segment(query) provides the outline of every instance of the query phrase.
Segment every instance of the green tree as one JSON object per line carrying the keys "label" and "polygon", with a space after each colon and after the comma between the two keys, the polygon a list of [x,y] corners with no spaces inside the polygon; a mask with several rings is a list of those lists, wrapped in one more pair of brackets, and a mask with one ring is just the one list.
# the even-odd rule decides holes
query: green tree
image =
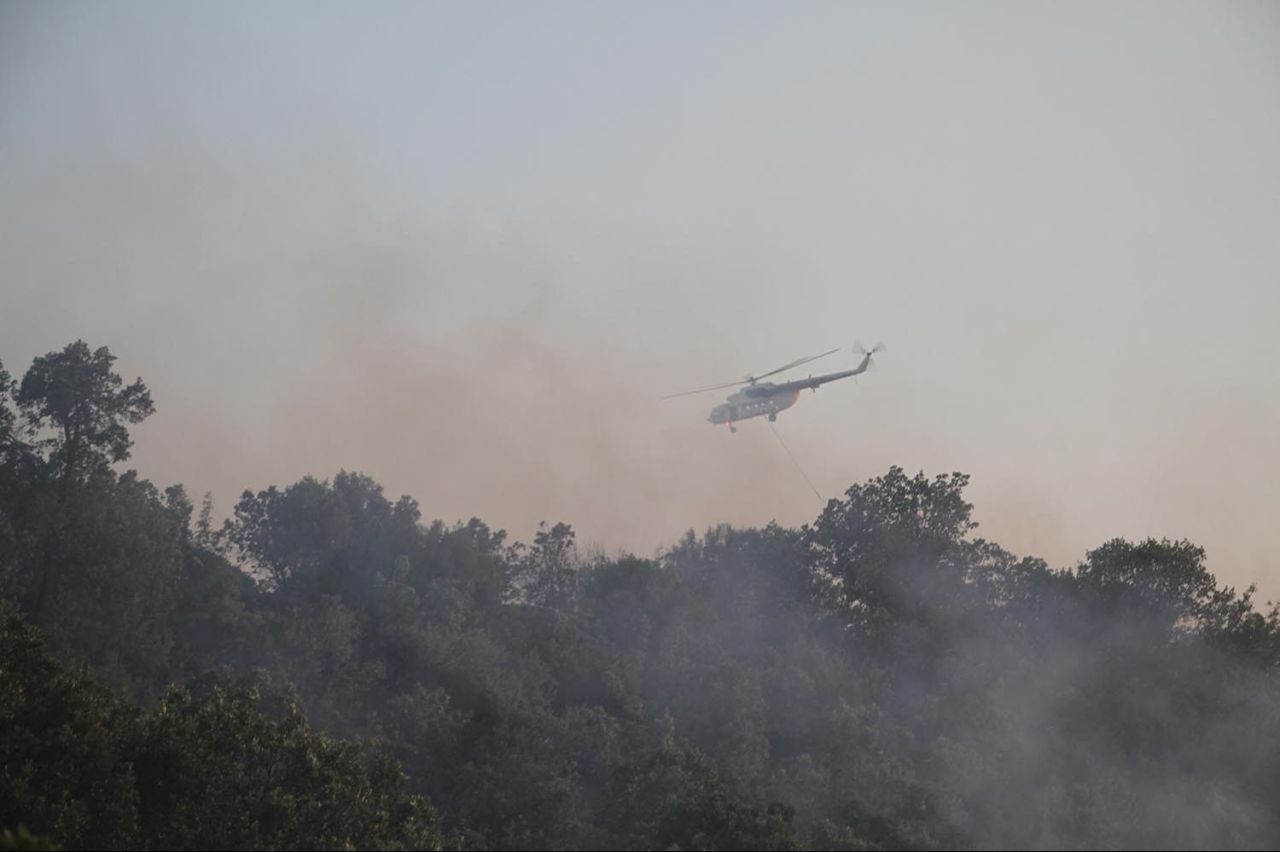
{"label": "green tree", "polygon": [[139,422],[154,411],[150,395],[140,378],[127,387],[112,368],[115,358],[105,346],[93,351],[81,340],[34,360],[13,398],[22,415],[22,431],[41,463],[10,469],[22,478],[20,500],[30,540],[39,542],[27,563],[30,570],[28,610],[36,623],[49,623],[48,612],[65,581],[68,542],[93,540],[87,531],[76,529],[76,522],[99,514],[100,500],[81,494],[91,484],[101,492],[112,477],[108,465],[128,459],[131,440],[126,425]]}
{"label": "green tree", "polygon": [[572,609],[577,603],[580,584],[581,567],[576,548],[576,535],[569,525],[562,522],[549,526],[543,521],[535,533],[534,544],[521,558],[517,570],[516,584],[522,600],[533,605],[562,610]]}
{"label": "green tree", "polygon": [[0,606],[0,827],[16,831],[20,825],[70,848],[123,848],[136,845],[139,840],[134,772],[124,746],[139,720],[135,709],[117,699],[82,667],[65,668],[48,654],[38,630]]}
{"label": "green tree", "polygon": [[991,608],[1005,586],[1000,574],[1011,566],[1000,549],[969,535],[978,526],[971,517],[972,507],[962,496],[969,477],[959,473],[928,478],[922,473],[908,478],[899,467],[892,467],[887,474],[849,488],[843,500],[830,500],[821,516],[802,533],[819,601],[848,625],[848,629],[878,649],[877,658],[891,666],[893,677],[902,683],[919,676],[935,677],[954,645],[975,632],[984,632],[993,612]]}
{"label": "green tree", "polygon": [[749,804],[721,778],[713,763],[702,753],[674,735],[672,720],[669,716],[657,721],[644,747],[615,776],[612,797],[612,818],[625,832],[623,840],[626,848],[653,848],[701,850],[761,849],[786,850],[803,848],[793,826],[794,809],[782,803],[772,803],[763,814]]}
{"label": "green tree", "polygon": [[289,705],[280,720],[264,714],[257,688],[214,688],[198,699],[180,688],[171,689],[154,712],[147,717],[132,753],[137,775],[141,832],[152,849],[206,848],[439,849],[444,846],[434,812],[426,800],[404,793],[405,776],[397,763],[376,749],[311,732],[296,705]]}
{"label": "green tree", "polygon": [[15,398],[17,387],[11,376],[0,361],[0,457],[6,456],[19,444],[19,440],[16,426],[17,420]]}
{"label": "green tree", "polygon": [[69,848],[221,849],[236,848],[291,849],[441,849],[445,843],[430,803],[405,791],[406,778],[399,765],[374,744],[339,740],[311,730],[292,701],[274,710],[256,685],[214,685],[197,695],[174,686],[150,714],[114,696],[82,668],[65,668],[47,653],[37,630],[6,610],[0,609],[0,830],[22,827]]}
{"label": "green tree", "polygon": [[116,357],[105,347],[93,350],[81,339],[59,351],[36,358],[21,383],[16,400],[23,413],[26,429],[57,466],[59,478],[65,486],[101,464],[127,460],[132,442],[126,425],[140,422],[155,411],[150,394],[140,378],[127,387],[112,367]]}

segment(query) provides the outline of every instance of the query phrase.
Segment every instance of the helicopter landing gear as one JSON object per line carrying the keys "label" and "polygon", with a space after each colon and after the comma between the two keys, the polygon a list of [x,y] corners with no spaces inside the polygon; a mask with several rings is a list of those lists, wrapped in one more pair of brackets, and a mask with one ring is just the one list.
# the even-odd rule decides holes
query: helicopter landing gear
{"label": "helicopter landing gear", "polygon": [[731,423],[729,423],[729,430],[734,433],[737,431],[735,426]]}

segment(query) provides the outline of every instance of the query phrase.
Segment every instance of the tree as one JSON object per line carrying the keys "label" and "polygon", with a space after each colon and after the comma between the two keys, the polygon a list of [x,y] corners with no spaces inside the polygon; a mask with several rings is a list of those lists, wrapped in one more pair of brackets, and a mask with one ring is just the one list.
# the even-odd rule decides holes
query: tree
{"label": "tree", "polygon": [[38,630],[0,606],[0,828],[17,830],[20,825],[72,848],[117,848],[137,845],[137,808],[133,769],[122,747],[138,720],[135,709],[118,700],[82,667],[65,668],[47,653]]}
{"label": "tree", "polygon": [[16,415],[14,405],[14,399],[16,392],[16,385],[11,376],[0,361],[0,458],[6,455],[19,443],[16,428]]}
{"label": "tree", "polygon": [[971,518],[972,506],[962,498],[969,476],[958,473],[927,479],[922,472],[911,478],[895,465],[887,474],[848,489],[845,500],[831,500],[819,518],[804,530],[811,566],[826,583],[828,596],[856,623],[865,625],[909,619],[930,622],[934,611],[958,603],[973,555],[965,537],[978,525]]}
{"label": "tree", "polygon": [[217,684],[198,693],[171,687],[151,714],[115,697],[82,667],[66,668],[47,654],[38,631],[9,611],[0,610],[0,831],[25,828],[68,848],[441,849],[444,843],[431,803],[405,791],[406,777],[398,764],[375,745],[336,739],[311,730],[294,702],[271,708],[255,683]]}
{"label": "tree", "polygon": [[327,849],[440,849],[444,845],[434,811],[426,800],[404,793],[405,775],[398,764],[382,752],[363,743],[342,741],[310,730],[295,703],[285,707],[282,719],[264,713],[260,691],[252,686],[214,687],[199,698],[180,688],[170,689],[154,713],[147,716],[131,756],[136,767],[141,831],[151,849],[189,848],[195,840],[202,848]]}
{"label": "tree", "polygon": [[14,521],[30,547],[19,568],[20,589],[36,591],[26,597],[28,618],[43,628],[54,646],[64,652],[88,658],[115,684],[147,695],[166,681],[172,640],[169,625],[183,558],[182,527],[153,484],[130,472],[118,477],[108,470],[99,470],[78,485],[60,510],[47,490],[36,487],[29,492],[33,498]]}
{"label": "tree", "polygon": [[154,411],[149,392],[140,378],[127,387],[112,368],[115,358],[105,346],[93,351],[81,339],[59,351],[36,358],[20,384],[15,399],[22,414],[22,430],[43,463],[23,470],[27,474],[22,499],[31,524],[41,530],[36,539],[41,543],[30,613],[37,623],[45,623],[49,603],[58,590],[62,544],[78,535],[66,526],[72,514],[67,507],[79,489],[94,479],[101,486],[110,473],[109,464],[128,459],[131,441],[126,424],[139,422]]}
{"label": "tree", "polygon": [[612,818],[623,827],[625,847],[704,850],[751,849],[785,850],[802,848],[793,826],[794,809],[783,803],[771,803],[764,815],[750,805],[721,777],[708,757],[673,733],[673,720],[667,715],[657,721],[631,763],[617,770],[612,781]]}
{"label": "tree", "polygon": [[1122,539],[1115,539],[1089,552],[1077,572],[1082,587],[1098,597],[1099,603],[1111,607],[1124,607],[1131,615],[1141,613],[1169,629],[1189,630],[1220,622],[1235,599],[1233,590],[1219,589],[1215,578],[1205,567],[1205,549],[1186,541],[1175,542],[1149,539],[1136,545]]}
{"label": "tree", "polygon": [[155,411],[150,394],[140,378],[127,387],[111,366],[117,358],[105,347],[92,351],[84,341],[78,340],[59,351],[36,358],[20,384],[16,400],[23,413],[27,432],[38,439],[38,445],[48,451],[50,460],[57,464],[60,478],[64,483],[82,476],[98,464],[127,460],[132,442],[126,425],[140,422]]}
{"label": "tree", "polygon": [[538,606],[563,610],[571,609],[577,603],[580,575],[574,531],[569,525],[562,522],[549,526],[543,521],[535,534],[534,545],[523,557],[518,568],[517,584],[525,601]]}
{"label": "tree", "polygon": [[31,552],[30,536],[25,534],[15,522],[14,509],[29,503],[28,483],[34,479],[34,458],[30,448],[19,436],[15,398],[17,385],[0,362],[0,600],[6,599],[17,605],[29,595],[28,578],[22,569]]}

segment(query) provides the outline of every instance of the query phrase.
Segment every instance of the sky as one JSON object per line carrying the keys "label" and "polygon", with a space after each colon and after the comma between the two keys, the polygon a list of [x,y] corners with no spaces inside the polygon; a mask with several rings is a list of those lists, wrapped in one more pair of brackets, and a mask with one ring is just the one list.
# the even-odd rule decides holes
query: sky
{"label": "sky", "polygon": [[[240,492],[354,469],[420,501],[426,518],[481,519],[528,542],[539,521],[569,521],[586,544],[647,555],[712,523],[799,525],[817,516],[825,499],[886,470],[969,473],[979,535],[1066,568],[1113,536],[1186,538],[1204,546],[1219,580],[1280,599],[1274,532],[1280,504],[1280,82],[1280,7],[1267,2],[991,3],[33,3],[0,1],[0,360],[19,376],[34,357],[78,339],[110,347],[125,378],[144,377],[158,412],[136,429],[132,466],[162,486],[177,481],[229,512]],[[888,343],[875,372],[807,394],[775,424],[749,420],[733,435],[704,421],[719,393],[661,401],[661,395],[739,377],[838,346],[814,371],[849,367],[855,341]]]}

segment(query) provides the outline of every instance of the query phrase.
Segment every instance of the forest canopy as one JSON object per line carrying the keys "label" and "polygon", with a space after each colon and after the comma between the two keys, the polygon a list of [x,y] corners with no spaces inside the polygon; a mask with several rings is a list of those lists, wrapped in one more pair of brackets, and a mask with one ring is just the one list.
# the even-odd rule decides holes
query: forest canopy
{"label": "forest canopy", "polygon": [[531,543],[516,543],[481,521],[427,521],[413,498],[390,499],[373,479],[350,471],[244,493],[220,525],[209,497],[197,509],[180,484],[161,489],[129,469],[130,428],[154,411],[142,379],[125,385],[108,350],[77,342],[36,359],[20,381],[0,367],[0,826],[9,845],[50,843],[73,848],[863,849],[1004,848],[1275,848],[1280,842],[1280,614],[1215,581],[1202,549],[1185,540],[1103,541],[1070,570],[1012,554],[978,536],[963,474],[912,475],[897,467],[850,488],[805,526],[692,530],[655,557],[584,554],[569,522],[543,524]]}

